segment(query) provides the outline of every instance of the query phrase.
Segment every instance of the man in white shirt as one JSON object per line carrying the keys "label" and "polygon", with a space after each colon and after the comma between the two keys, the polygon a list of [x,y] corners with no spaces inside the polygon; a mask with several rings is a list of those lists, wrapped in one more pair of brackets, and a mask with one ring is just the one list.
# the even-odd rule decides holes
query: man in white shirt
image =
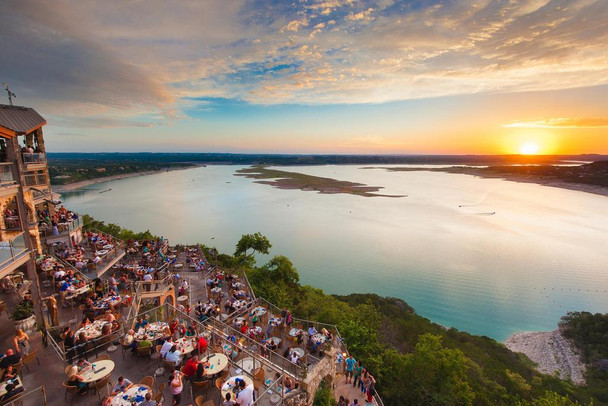
{"label": "man in white shirt", "polygon": [[170,337],[169,337],[164,343],[160,350],[160,353],[163,358],[165,357],[167,353],[173,346],[174,345]]}
{"label": "man in white shirt", "polygon": [[181,353],[177,348],[175,345],[166,353],[165,358],[167,361],[172,362],[177,366],[180,364],[181,360]]}
{"label": "man in white shirt", "polygon": [[244,381],[240,379],[239,384],[241,390],[237,396],[237,404],[240,406],[249,406],[253,404],[254,389],[253,385],[248,385],[246,386]]}

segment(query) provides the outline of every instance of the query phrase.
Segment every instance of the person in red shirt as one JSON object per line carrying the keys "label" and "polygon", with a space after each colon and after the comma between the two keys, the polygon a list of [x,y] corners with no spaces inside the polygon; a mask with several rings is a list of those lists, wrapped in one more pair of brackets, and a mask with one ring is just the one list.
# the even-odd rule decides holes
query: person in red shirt
{"label": "person in red shirt", "polygon": [[199,338],[197,343],[197,347],[198,353],[202,355],[203,354],[207,351],[208,345],[208,343],[204,336],[201,334]]}
{"label": "person in red shirt", "polygon": [[244,321],[240,329],[240,331],[242,334],[246,334],[248,329],[248,325],[247,321]]}
{"label": "person in red shirt", "polygon": [[198,357],[196,356],[192,356],[192,357],[188,359],[183,369],[183,373],[189,378],[191,378],[196,372],[197,367],[198,363]]}

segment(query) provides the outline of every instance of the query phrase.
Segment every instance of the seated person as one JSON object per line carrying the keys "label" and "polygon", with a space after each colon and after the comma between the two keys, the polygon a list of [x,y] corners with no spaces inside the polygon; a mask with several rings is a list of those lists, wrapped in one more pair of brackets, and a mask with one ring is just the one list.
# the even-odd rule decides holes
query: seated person
{"label": "seated person", "polygon": [[199,362],[197,365],[195,374],[193,379],[195,382],[199,382],[210,379],[210,376],[205,374],[205,368],[210,366],[208,362]]}
{"label": "seated person", "polygon": [[77,366],[72,366],[68,372],[68,381],[65,383],[69,386],[77,386],[79,394],[83,396],[87,393],[87,384],[83,382],[84,378],[79,374]]}
{"label": "seated person", "polygon": [[317,349],[317,345],[311,337],[309,337],[307,341],[307,347],[311,353],[315,353]]}
{"label": "seated person", "polygon": [[109,396],[104,396],[101,401],[101,406],[112,406],[112,403],[113,397]]}
{"label": "seated person", "polygon": [[122,392],[126,392],[127,390],[133,386],[133,383],[129,380],[125,378],[122,376],[120,376],[117,381],[112,390],[111,396],[112,395],[116,395]]}
{"label": "seated person", "polygon": [[3,402],[20,393],[24,391],[24,390],[23,386],[19,388],[16,388],[16,384],[10,383],[5,388],[6,393],[1,397],[0,398],[0,402]]}
{"label": "seated person", "polygon": [[333,335],[327,330],[328,329],[322,328],[321,333],[325,336],[326,340],[331,340],[333,339]]}
{"label": "seated person", "polygon": [[311,337],[317,333],[317,331],[315,327],[314,326],[310,326],[312,327],[309,327],[308,331],[308,335]]}
{"label": "seated person", "polygon": [[290,361],[295,364],[298,364],[299,358],[298,354],[294,351],[292,351],[290,357]]}
{"label": "seated person", "polygon": [[13,365],[9,365],[4,372],[1,378],[0,379],[3,381],[10,380],[8,379],[13,379],[18,376]]}
{"label": "seated person", "polygon": [[0,362],[0,369],[5,369],[10,365],[14,365],[20,362],[21,361],[21,357],[20,353],[14,353],[12,349],[8,349],[5,354],[5,356]]}
{"label": "seated person", "polygon": [[102,326],[101,335],[104,336],[109,335],[111,331],[111,327],[112,327],[111,323],[107,323]]}
{"label": "seated person", "polygon": [[187,360],[186,364],[185,364],[182,372],[189,378],[190,378],[194,375],[195,375],[198,365],[198,357],[196,356],[192,356]]}
{"label": "seated person", "polygon": [[105,313],[105,321],[112,322],[116,319],[112,312],[109,310],[108,309]]}
{"label": "seated person", "polygon": [[165,358],[167,361],[175,363],[177,367],[181,361],[181,353],[178,349],[177,351],[177,346],[173,345],[173,347],[166,353]]}
{"label": "seated person", "polygon": [[135,349],[137,345],[137,343],[134,339],[134,330],[130,329],[128,332],[124,337],[123,340],[123,345],[127,346],[127,348],[131,349],[132,352],[135,352]]}
{"label": "seated person", "polygon": [[147,335],[144,335],[143,339],[137,344],[137,348],[140,349],[144,349],[150,347],[152,347],[152,343]]}
{"label": "seated person", "polygon": [[138,405],[141,406],[156,406],[159,404],[154,400],[152,400],[152,395],[149,391],[145,396],[145,400]]}
{"label": "seated person", "polygon": [[85,358],[81,357],[82,358],[79,358],[76,364],[77,370],[79,373],[85,369],[89,368],[92,364],[88,362]]}
{"label": "seated person", "polygon": [[169,350],[174,346],[174,345],[170,336],[163,344],[160,350],[160,356],[164,358]]}
{"label": "seated person", "polygon": [[137,331],[141,328],[144,328],[149,324],[147,320],[145,320],[141,317],[139,317],[134,327],[134,330]]}

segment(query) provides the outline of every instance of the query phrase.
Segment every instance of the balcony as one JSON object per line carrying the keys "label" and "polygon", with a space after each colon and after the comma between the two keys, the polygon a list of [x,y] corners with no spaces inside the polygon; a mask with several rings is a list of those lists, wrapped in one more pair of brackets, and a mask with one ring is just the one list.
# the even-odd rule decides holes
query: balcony
{"label": "balcony", "polygon": [[52,229],[47,223],[42,223],[39,227],[39,233],[42,238],[46,239],[47,243],[51,243],[57,241],[69,238],[77,231],[83,227],[83,221],[82,217],[78,216],[78,218],[72,219],[64,223],[58,223],[57,228],[58,234],[54,234]]}
{"label": "balcony", "polygon": [[2,278],[14,271],[18,267],[25,263],[29,258],[29,251],[26,246],[25,241],[25,233],[23,232],[18,234],[10,240],[0,241],[0,277]]}
{"label": "balcony", "polygon": [[29,169],[32,167],[41,166],[46,166],[47,162],[45,153],[22,153],[22,161],[25,166]]}

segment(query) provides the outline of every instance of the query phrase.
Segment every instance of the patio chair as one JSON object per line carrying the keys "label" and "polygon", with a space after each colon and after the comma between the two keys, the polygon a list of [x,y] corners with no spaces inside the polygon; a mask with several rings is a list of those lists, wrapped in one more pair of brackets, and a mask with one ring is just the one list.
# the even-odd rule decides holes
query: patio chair
{"label": "patio chair", "polygon": [[98,381],[93,384],[93,388],[94,390],[98,395],[99,400],[101,401],[101,390],[105,387],[108,391],[108,395],[110,394],[110,390],[109,386],[110,382],[110,374],[107,375],[107,376]]}
{"label": "patio chair", "polygon": [[196,406],[215,406],[215,402],[214,401],[210,399],[206,401],[204,401],[204,397],[201,395],[195,399],[195,402]]}
{"label": "patio chair", "polygon": [[221,395],[222,396],[221,390],[222,392],[222,387],[225,382],[222,378],[216,378],[215,381],[215,387],[218,389],[220,400],[221,403],[222,401]]}
{"label": "patio chair", "polygon": [[261,368],[256,368],[253,372],[253,378],[262,381],[264,381],[265,375],[265,373],[264,369],[260,367]]}
{"label": "patio chair", "polygon": [[154,377],[150,376],[146,376],[140,380],[139,384],[143,385],[147,385],[151,390],[153,390],[155,382],[155,381]]}
{"label": "patio chair", "polygon": [[64,398],[64,400],[67,400],[67,394],[70,393],[72,394],[72,398],[77,394],[79,393],[79,388],[76,386],[72,386],[67,384],[67,382],[63,382],[62,384],[63,386],[66,390]]}
{"label": "patio chair", "polygon": [[204,389],[205,391],[205,395],[207,395],[210,380],[196,381],[192,380],[191,383],[191,398],[193,398],[193,393],[192,393],[194,388],[200,389]]}
{"label": "patio chair", "polygon": [[28,364],[32,362],[35,358],[38,363],[40,366],[40,362],[37,356],[37,353],[38,349],[33,349],[29,354],[24,357],[23,358],[21,362],[27,369],[27,370],[29,374],[29,368]]}

